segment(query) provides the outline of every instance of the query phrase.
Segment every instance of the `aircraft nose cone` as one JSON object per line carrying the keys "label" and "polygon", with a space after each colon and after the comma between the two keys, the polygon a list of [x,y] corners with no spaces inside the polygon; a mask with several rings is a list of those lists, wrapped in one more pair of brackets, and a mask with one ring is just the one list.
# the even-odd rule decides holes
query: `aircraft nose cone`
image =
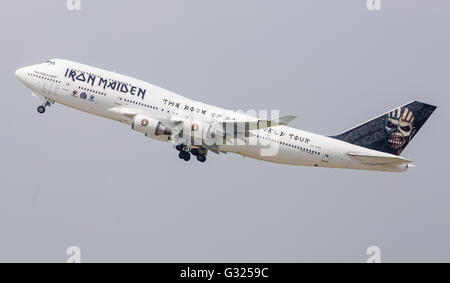
{"label": "aircraft nose cone", "polygon": [[25,74],[24,74],[25,72],[24,68],[19,68],[21,69],[16,70],[15,74],[16,78],[23,82],[24,80]]}

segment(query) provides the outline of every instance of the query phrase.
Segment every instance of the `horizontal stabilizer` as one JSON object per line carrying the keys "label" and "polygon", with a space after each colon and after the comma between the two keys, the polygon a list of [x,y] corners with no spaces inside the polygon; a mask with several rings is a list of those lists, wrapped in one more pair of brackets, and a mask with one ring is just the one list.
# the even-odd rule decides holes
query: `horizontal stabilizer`
{"label": "horizontal stabilizer", "polygon": [[411,160],[397,156],[390,156],[370,155],[366,155],[354,153],[348,153],[348,155],[352,158],[360,161],[365,164],[374,165],[397,165],[406,164],[412,162],[412,160]]}

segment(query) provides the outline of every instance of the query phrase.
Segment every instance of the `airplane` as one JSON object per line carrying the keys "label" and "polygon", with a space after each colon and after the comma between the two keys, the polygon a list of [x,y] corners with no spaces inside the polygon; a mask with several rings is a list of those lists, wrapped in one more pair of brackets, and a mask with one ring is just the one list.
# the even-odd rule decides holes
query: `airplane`
{"label": "airplane", "polygon": [[148,137],[159,141],[170,142],[177,151],[180,159],[190,161],[191,155],[201,162],[205,162],[209,151],[218,154],[233,153],[260,160],[276,163],[293,165],[395,172],[402,172],[413,166],[410,159],[399,156],[436,108],[435,106],[414,100],[336,135],[326,136],[300,130],[288,126],[297,116],[291,115],[280,117],[275,112],[274,117],[261,119],[248,114],[217,107],[189,99],[149,83],[110,71],[63,59],[52,59],[45,62],[18,69],[15,74],[19,81],[31,90],[33,95],[41,99],[43,103],[36,108],[39,113],[44,113],[49,106],[58,103],[82,111],[126,124],[133,130],[144,134]]}

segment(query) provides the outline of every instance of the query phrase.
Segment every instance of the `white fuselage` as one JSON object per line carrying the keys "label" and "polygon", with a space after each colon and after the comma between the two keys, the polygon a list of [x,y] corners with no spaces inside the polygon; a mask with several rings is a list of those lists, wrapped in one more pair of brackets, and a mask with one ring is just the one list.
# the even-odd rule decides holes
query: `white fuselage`
{"label": "white fuselage", "polygon": [[[160,121],[170,121],[173,116],[185,119],[193,119],[201,121],[255,119],[248,115],[194,101],[141,80],[82,64],[66,60],[54,59],[42,64],[34,65],[17,70],[16,75],[19,79],[23,83],[35,93],[47,99],[76,109],[131,125],[132,119],[128,112],[139,113]],[[361,154],[375,154],[385,156],[393,155],[357,146],[332,138],[281,125],[274,127],[261,129],[253,131],[254,138],[259,141],[255,144],[226,144],[219,147],[221,152],[231,152],[261,160],[278,163],[296,165],[388,171],[400,172],[406,170],[407,165],[369,165],[348,156],[349,152]]]}

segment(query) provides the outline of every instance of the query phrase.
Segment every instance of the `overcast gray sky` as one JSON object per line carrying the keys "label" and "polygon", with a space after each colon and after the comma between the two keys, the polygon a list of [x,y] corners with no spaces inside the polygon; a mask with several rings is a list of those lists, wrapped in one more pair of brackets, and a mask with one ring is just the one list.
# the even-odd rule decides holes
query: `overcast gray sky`
{"label": "overcast gray sky", "polygon": [[[81,11],[67,11],[65,0],[57,1],[5,1],[0,10],[0,26],[2,38],[1,82],[2,86],[0,184],[0,261],[67,261],[66,248],[73,245],[80,247],[83,262],[112,261],[226,261],[301,262],[310,261],[365,262],[367,246],[380,246],[382,261],[450,261],[450,194],[448,186],[448,140],[450,72],[450,1],[381,0],[381,11],[368,11],[365,0],[276,1],[242,0],[81,1]],[[402,155],[415,161],[416,167],[402,174],[288,166],[247,159],[231,154],[218,156],[210,154],[206,163],[180,161],[175,150],[168,144],[151,140],[121,124],[58,105],[53,106],[42,116],[35,111],[39,103],[14,76],[15,69],[44,61],[50,58],[65,58],[136,77],[196,100],[231,109],[279,109],[281,115],[298,115],[292,126],[330,136],[412,100],[438,105],[437,109]]]}

